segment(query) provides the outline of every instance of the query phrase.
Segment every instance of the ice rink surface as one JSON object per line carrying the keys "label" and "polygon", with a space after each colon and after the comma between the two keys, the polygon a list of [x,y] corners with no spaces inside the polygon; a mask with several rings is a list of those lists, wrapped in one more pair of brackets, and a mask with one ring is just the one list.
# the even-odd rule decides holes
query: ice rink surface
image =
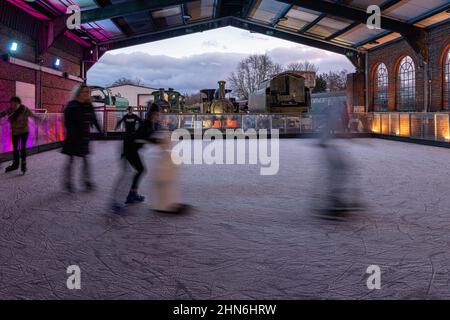
{"label": "ice rink surface", "polygon": [[[374,139],[356,139],[336,142],[351,163],[351,187],[359,190],[368,209],[344,221],[328,221],[315,218],[310,207],[322,201],[326,172],[321,149],[310,139],[288,139],[280,141],[280,169],[278,175],[261,176],[257,165],[186,165],[180,168],[182,199],[196,208],[190,214],[179,216],[158,214],[151,211],[152,177],[156,154],[151,146],[144,151],[148,171],[140,192],[148,197],[145,203],[134,206],[123,216],[112,215],[107,208],[112,183],[118,172],[117,156],[120,142],[94,142],[91,160],[97,187],[96,192],[69,194],[61,191],[61,175],[65,157],[57,150],[31,156],[28,161],[29,171],[24,177],[16,173],[0,175],[0,298],[32,299],[299,299],[450,298],[449,274],[450,260],[450,149]],[[369,290],[366,285],[368,265],[378,265],[381,269],[381,290]],[[81,269],[81,290],[68,290],[66,267],[77,264]]]}

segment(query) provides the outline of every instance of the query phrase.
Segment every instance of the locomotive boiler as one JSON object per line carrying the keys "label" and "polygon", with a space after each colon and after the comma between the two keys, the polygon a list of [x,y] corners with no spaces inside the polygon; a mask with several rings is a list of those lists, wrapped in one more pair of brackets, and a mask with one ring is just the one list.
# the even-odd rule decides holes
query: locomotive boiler
{"label": "locomotive boiler", "polygon": [[311,92],[315,85],[315,72],[290,72],[281,73],[268,80],[263,81],[260,85],[258,90],[249,95],[248,106],[249,112],[254,113],[301,113],[309,111],[311,104]]}

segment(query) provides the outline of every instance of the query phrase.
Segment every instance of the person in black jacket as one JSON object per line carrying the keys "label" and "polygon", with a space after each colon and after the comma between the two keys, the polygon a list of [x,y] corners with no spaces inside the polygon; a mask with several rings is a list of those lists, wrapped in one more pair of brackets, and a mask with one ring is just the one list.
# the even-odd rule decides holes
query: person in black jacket
{"label": "person in black jacket", "polygon": [[74,161],[74,157],[80,157],[83,161],[84,182],[85,186],[88,190],[92,190],[94,186],[91,181],[89,163],[87,157],[89,153],[90,134],[91,126],[95,126],[98,131],[102,132],[96,117],[95,112],[91,101],[90,88],[83,83],[74,89],[71,100],[66,107],[64,111],[64,122],[66,131],[66,135],[62,151],[62,153],[70,156],[65,169],[65,186],[68,191],[73,191],[72,180],[72,169]]}
{"label": "person in black jacket", "polygon": [[158,143],[158,140],[153,135],[159,128],[160,107],[156,104],[152,104],[149,109],[145,121],[143,121],[134,135],[133,142],[124,155],[129,164],[137,171],[133,179],[130,191],[127,197],[126,203],[130,203],[141,202],[145,200],[144,196],[138,194],[138,189],[140,181],[145,170],[145,168],[141,160],[139,151],[145,143]]}
{"label": "person in black jacket", "polygon": [[132,145],[133,141],[133,136],[136,130],[137,124],[141,124],[142,123],[142,119],[138,116],[134,114],[133,113],[133,107],[128,107],[128,111],[117,124],[115,129],[117,130],[121,125],[123,122],[125,125],[125,132],[123,140],[123,151],[122,156],[124,156],[126,152],[127,149]]}

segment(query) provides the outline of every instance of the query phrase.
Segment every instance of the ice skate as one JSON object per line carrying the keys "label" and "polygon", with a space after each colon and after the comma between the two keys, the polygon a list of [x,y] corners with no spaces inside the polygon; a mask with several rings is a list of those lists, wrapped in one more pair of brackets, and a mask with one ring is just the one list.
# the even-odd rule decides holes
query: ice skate
{"label": "ice skate", "polygon": [[131,191],[130,192],[128,195],[125,203],[128,204],[139,203],[144,201],[145,199],[145,197],[141,195],[140,196],[137,192]]}
{"label": "ice skate", "polygon": [[19,168],[19,164],[18,162],[14,162],[9,166],[5,169],[5,171],[6,173],[14,171],[18,169]]}
{"label": "ice skate", "polygon": [[21,170],[22,174],[25,174],[27,172],[27,168],[26,161],[22,161],[21,166]]}

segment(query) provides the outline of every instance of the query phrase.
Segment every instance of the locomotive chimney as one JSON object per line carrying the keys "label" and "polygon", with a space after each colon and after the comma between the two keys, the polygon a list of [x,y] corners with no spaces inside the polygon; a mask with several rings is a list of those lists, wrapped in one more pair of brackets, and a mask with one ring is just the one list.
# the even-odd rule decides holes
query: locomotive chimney
{"label": "locomotive chimney", "polygon": [[225,87],[226,81],[224,81],[222,80],[218,82],[219,86],[219,99],[221,100],[225,99]]}
{"label": "locomotive chimney", "polygon": [[164,88],[159,88],[159,92],[160,100],[165,100],[165,92]]}

